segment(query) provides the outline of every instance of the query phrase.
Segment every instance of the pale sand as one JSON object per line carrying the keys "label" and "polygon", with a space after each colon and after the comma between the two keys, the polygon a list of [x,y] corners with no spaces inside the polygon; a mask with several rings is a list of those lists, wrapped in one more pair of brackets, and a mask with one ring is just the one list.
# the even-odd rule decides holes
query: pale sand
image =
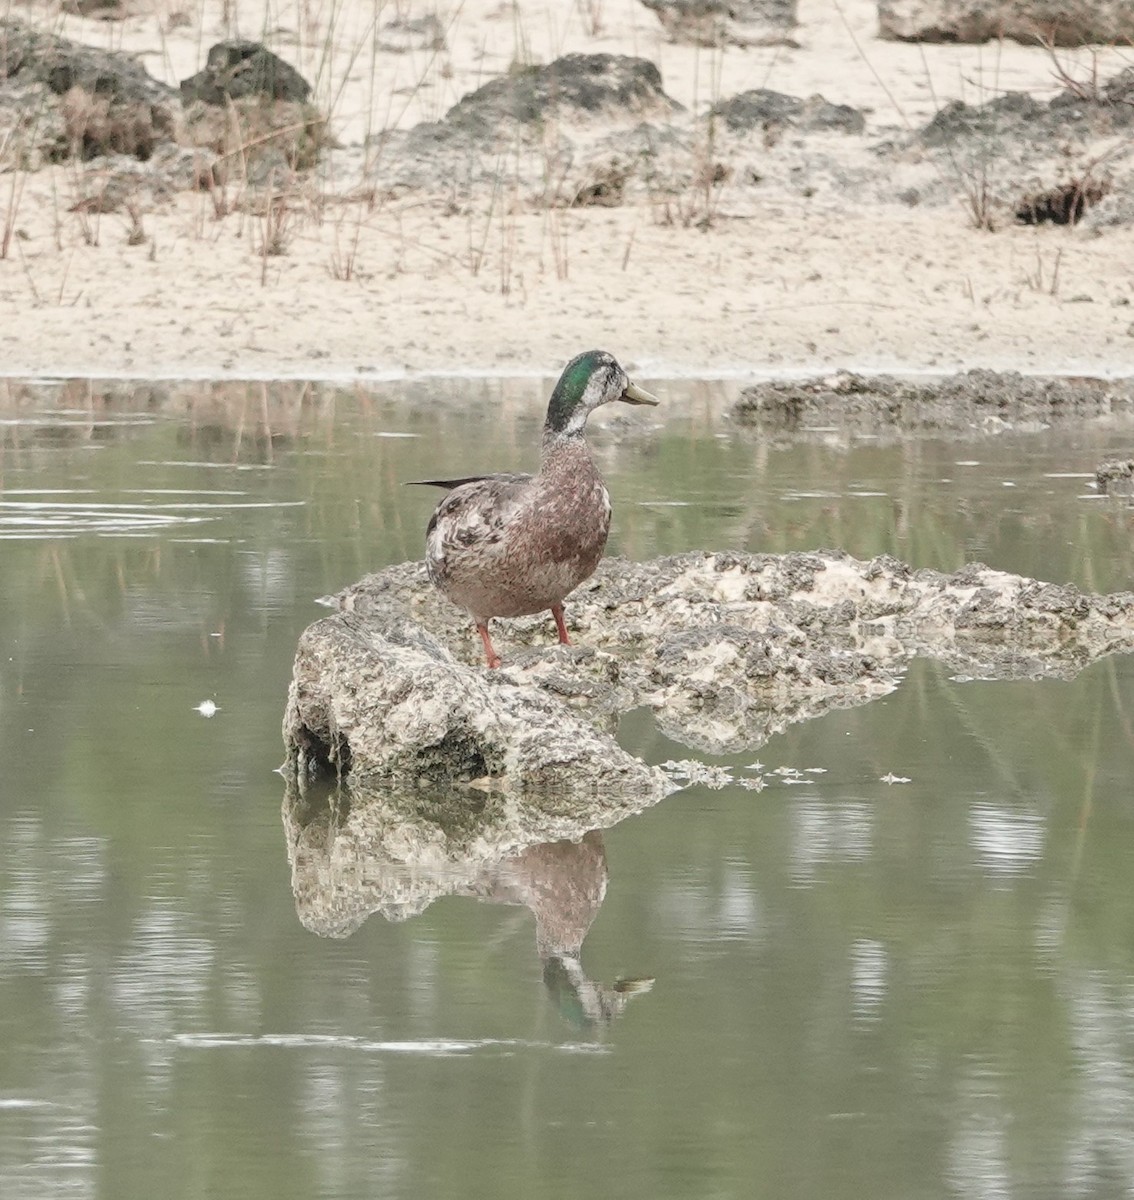
{"label": "pale sand", "polygon": [[[843,368],[950,371],[974,366],[1113,375],[1134,373],[1134,229],[1010,228],[991,234],[970,229],[962,203],[938,210],[889,208],[853,215],[780,197],[718,222],[707,231],[660,225],[648,206],[527,213],[491,221],[483,214],[445,215],[436,204],[404,199],[371,212],[337,206],[297,216],[285,255],[262,259],[255,217],[233,215],[216,222],[207,196],[190,195],[144,216],[145,243],[129,246],[124,216],[101,216],[96,247],[84,244],[80,219],[66,209],[74,181],[63,169],[27,176],[20,201],[16,253],[0,265],[0,373],[12,375],[327,377],[445,373],[548,373],[581,348],[606,347],[643,374],[753,375]],[[296,39],[296,4],[271,5],[270,44],[316,82],[340,142],[355,146],[369,130],[438,117],[463,94],[503,70],[519,53],[541,62],[573,50],[636,53],[658,62],[667,93],[698,110],[717,97],[760,86],[867,107],[878,125],[918,125],[950,96],[979,102],[1009,87],[1047,97],[1057,90],[1051,59],[1041,48],[896,46],[875,39],[874,0],[801,0],[800,49],[730,49],[722,57],[666,41],[654,16],[635,0],[603,0],[603,34],[588,36],[575,4],[469,0],[438,9],[448,26],[448,53],[379,54],[375,72],[362,46],[376,6],[347,0],[339,8],[330,67],[318,72],[331,5],[304,4],[309,32]],[[208,46],[225,35],[261,36],[265,7],[233,0],[237,24],[222,24],[220,4],[184,5],[190,24],[166,30],[172,0],[160,12],[111,23],[68,18],[51,26],[77,40],[135,50],[153,74],[173,83],[199,69]],[[354,279],[335,280],[331,263],[349,251],[357,227]],[[1134,56],[1104,52],[1099,68],[1107,75]],[[415,16],[434,7],[406,0],[400,11]],[[0,206],[9,202],[11,176],[0,176]],[[1085,51],[1062,56],[1069,65],[1091,62]],[[475,248],[484,253],[478,274],[469,265]],[[381,9],[380,24],[397,12],[392,2]]]}

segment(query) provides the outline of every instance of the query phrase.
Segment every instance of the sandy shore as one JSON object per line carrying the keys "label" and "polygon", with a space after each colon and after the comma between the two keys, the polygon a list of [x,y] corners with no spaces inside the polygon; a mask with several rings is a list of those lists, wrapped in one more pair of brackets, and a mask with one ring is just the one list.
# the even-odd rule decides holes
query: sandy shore
{"label": "sandy shore", "polygon": [[[973,366],[1111,375],[1134,373],[1134,230],[1008,226],[992,234],[971,229],[963,206],[842,211],[829,197],[810,202],[780,194],[733,214],[725,196],[710,229],[661,224],[650,207],[446,213],[438,204],[405,197],[376,207],[335,202],[292,213],[285,253],[264,258],[255,215],[235,213],[217,221],[209,197],[190,193],[143,213],[141,239],[123,214],[81,217],[67,210],[74,170],[62,167],[21,176],[13,254],[0,263],[0,373],[11,375],[322,377],[448,373],[548,373],[581,348],[603,345],[644,374],[754,375],[839,368],[950,371]],[[575,6],[469,0],[446,14],[446,54],[387,55],[360,63],[359,37],[376,10],[347,2],[334,28],[312,29],[274,6],[271,45],[319,81],[341,146],[361,145],[368,129],[435,118],[464,93],[508,67],[519,42],[537,62],[574,50],[636,53],[659,63],[667,92],[694,110],[706,106],[709,51],[669,44],[652,14],[635,0],[608,0],[599,37],[586,32]],[[923,121],[947,98],[1018,88],[1046,98],[1058,90],[1050,57],[1039,47],[922,47],[878,42],[870,0],[800,0],[799,48],[730,49],[712,61],[714,95],[762,86],[864,107],[878,123],[901,126]],[[238,5],[225,24],[219,6],[207,2],[171,22],[168,7],[113,23],[67,18],[50,26],[72,39],[135,50],[153,74],[173,84],[198,68],[209,44],[233,33],[254,36],[265,27],[263,8]],[[333,49],[334,70],[312,71],[321,47]],[[11,175],[0,177],[0,205],[11,202]]]}

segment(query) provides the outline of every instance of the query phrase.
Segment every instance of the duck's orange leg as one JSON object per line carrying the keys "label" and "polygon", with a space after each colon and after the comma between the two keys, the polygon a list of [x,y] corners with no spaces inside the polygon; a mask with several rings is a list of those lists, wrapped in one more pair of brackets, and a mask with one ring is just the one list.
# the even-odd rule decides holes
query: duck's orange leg
{"label": "duck's orange leg", "polygon": [[556,604],[551,607],[551,612],[555,620],[560,644],[571,645],[565,623],[565,618],[564,609],[562,604]]}
{"label": "duck's orange leg", "polygon": [[477,631],[480,635],[486,656],[488,668],[500,668],[502,660],[492,645],[487,624],[478,622],[476,625]]}

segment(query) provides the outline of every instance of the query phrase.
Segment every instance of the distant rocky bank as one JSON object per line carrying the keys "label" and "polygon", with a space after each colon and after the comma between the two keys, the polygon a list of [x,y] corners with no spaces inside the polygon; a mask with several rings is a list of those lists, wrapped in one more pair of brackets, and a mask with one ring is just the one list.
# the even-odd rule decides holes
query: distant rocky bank
{"label": "distant rocky bank", "polygon": [[[1011,90],[972,104],[953,100],[919,128],[841,103],[834,78],[831,95],[795,96],[761,86],[717,98],[708,112],[691,113],[667,93],[662,73],[648,58],[607,52],[568,54],[545,64],[518,65],[465,95],[438,120],[371,133],[362,160],[337,145],[332,115],[317,110],[309,81],[267,46],[248,40],[219,41],[209,49],[200,71],[174,88],[153,78],[133,55],[80,44],[12,18],[0,19],[0,124],[7,152],[28,169],[69,159],[81,164],[88,180],[80,203],[104,212],[161,200],[179,191],[216,189],[235,179],[253,189],[284,190],[308,175],[334,179],[390,197],[417,193],[451,205],[507,186],[512,202],[541,209],[647,203],[683,225],[712,221],[727,183],[733,211],[774,198],[800,201],[824,194],[852,207],[887,204],[936,206],[962,199],[974,224],[990,228],[1006,222],[1124,224],[1134,218],[1134,66],[1101,80],[1066,78],[1063,90],[1048,102]],[[974,5],[964,0],[883,0],[879,7],[881,37],[958,41],[1004,36],[1049,40],[1052,46],[1104,35],[1113,42],[1134,36],[1134,8],[1120,3]],[[794,0],[723,4],[718,0],[648,0],[671,37],[711,45],[762,45],[791,35]],[[441,29],[402,23],[387,31],[420,46],[444,35]]]}

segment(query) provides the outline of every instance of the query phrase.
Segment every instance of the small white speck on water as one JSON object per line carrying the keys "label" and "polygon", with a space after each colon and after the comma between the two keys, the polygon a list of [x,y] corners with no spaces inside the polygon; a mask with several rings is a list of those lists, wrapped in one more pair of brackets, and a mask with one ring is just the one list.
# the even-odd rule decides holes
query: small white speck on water
{"label": "small white speck on water", "polygon": [[896,784],[901,784],[908,783],[912,781],[909,777],[902,777],[889,772],[886,776],[880,777],[880,781],[889,785]]}
{"label": "small white speck on water", "polygon": [[195,711],[205,718],[210,718],[214,716],[219,709],[215,702],[207,699],[203,701],[195,707]]}

